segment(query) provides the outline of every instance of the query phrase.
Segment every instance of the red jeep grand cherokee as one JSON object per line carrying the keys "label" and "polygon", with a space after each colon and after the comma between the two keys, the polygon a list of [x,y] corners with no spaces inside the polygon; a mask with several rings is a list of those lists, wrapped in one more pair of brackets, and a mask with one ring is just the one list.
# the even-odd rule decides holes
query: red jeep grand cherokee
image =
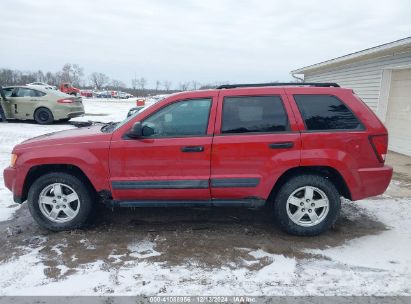
{"label": "red jeep grand cherokee", "polygon": [[126,207],[157,206],[241,206],[254,207],[270,203],[277,222],[286,232],[298,235],[316,235],[328,229],[337,219],[341,206],[341,197],[356,200],[381,194],[386,190],[392,175],[392,168],[384,165],[388,139],[387,130],[372,111],[349,89],[340,88],[337,84],[256,84],[252,85],[225,85],[213,90],[202,90],[174,94],[119,123],[88,127],[53,133],[28,140],[14,147],[11,166],[4,170],[5,185],[13,192],[15,201],[20,203],[27,200],[31,214],[40,225],[54,231],[78,228],[86,224],[94,205],[98,201],[114,206]]}

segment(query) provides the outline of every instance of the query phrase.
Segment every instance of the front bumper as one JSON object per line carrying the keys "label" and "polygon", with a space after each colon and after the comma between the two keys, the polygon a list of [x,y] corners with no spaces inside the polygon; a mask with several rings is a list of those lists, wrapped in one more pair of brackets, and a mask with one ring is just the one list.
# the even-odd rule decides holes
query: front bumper
{"label": "front bumper", "polygon": [[5,169],[3,173],[5,185],[9,190],[13,192],[13,198],[16,203],[21,203],[23,202],[22,197],[22,187],[21,187],[17,178],[17,169],[15,168],[9,167]]}
{"label": "front bumper", "polygon": [[9,167],[4,170],[3,175],[6,188],[7,188],[11,191],[13,191],[13,187],[15,180],[16,173],[16,169],[11,167]]}
{"label": "front bumper", "polygon": [[377,168],[366,168],[358,169],[358,175],[361,182],[361,188],[356,193],[352,193],[352,200],[358,200],[366,198],[383,194],[386,190],[390,183],[392,176],[393,172],[393,168],[389,166],[385,166]]}

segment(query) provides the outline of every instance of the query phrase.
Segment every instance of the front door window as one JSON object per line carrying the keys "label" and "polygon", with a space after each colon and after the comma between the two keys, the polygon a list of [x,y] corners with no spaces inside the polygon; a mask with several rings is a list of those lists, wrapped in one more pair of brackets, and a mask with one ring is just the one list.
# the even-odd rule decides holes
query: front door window
{"label": "front door window", "polygon": [[202,136],[206,134],[211,103],[211,99],[194,99],[190,100],[186,100],[173,103],[161,109],[143,121],[143,135],[149,137],[167,137]]}

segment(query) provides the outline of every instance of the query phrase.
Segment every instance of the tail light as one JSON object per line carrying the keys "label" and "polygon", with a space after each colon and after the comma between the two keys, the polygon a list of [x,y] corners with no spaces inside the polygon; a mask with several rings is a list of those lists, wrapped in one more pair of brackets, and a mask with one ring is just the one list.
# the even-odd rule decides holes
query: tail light
{"label": "tail light", "polygon": [[65,99],[60,99],[56,101],[59,103],[66,104],[73,103],[74,101],[73,99],[67,98],[63,98]]}
{"label": "tail light", "polygon": [[145,104],[145,99],[137,99],[136,104],[138,106],[144,106]]}
{"label": "tail light", "polygon": [[386,134],[384,135],[371,135],[369,138],[370,142],[377,157],[380,162],[384,164],[388,148],[388,135]]}

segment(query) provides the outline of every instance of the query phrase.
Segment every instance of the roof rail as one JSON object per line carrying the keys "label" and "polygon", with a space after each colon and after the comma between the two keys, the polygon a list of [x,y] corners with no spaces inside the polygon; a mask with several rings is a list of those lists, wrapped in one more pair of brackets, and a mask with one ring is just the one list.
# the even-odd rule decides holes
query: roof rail
{"label": "roof rail", "polygon": [[231,84],[221,85],[216,88],[217,89],[228,89],[244,87],[256,87],[277,86],[303,86],[324,87],[341,87],[336,83],[307,83],[301,82],[303,83],[266,83],[246,84]]}

